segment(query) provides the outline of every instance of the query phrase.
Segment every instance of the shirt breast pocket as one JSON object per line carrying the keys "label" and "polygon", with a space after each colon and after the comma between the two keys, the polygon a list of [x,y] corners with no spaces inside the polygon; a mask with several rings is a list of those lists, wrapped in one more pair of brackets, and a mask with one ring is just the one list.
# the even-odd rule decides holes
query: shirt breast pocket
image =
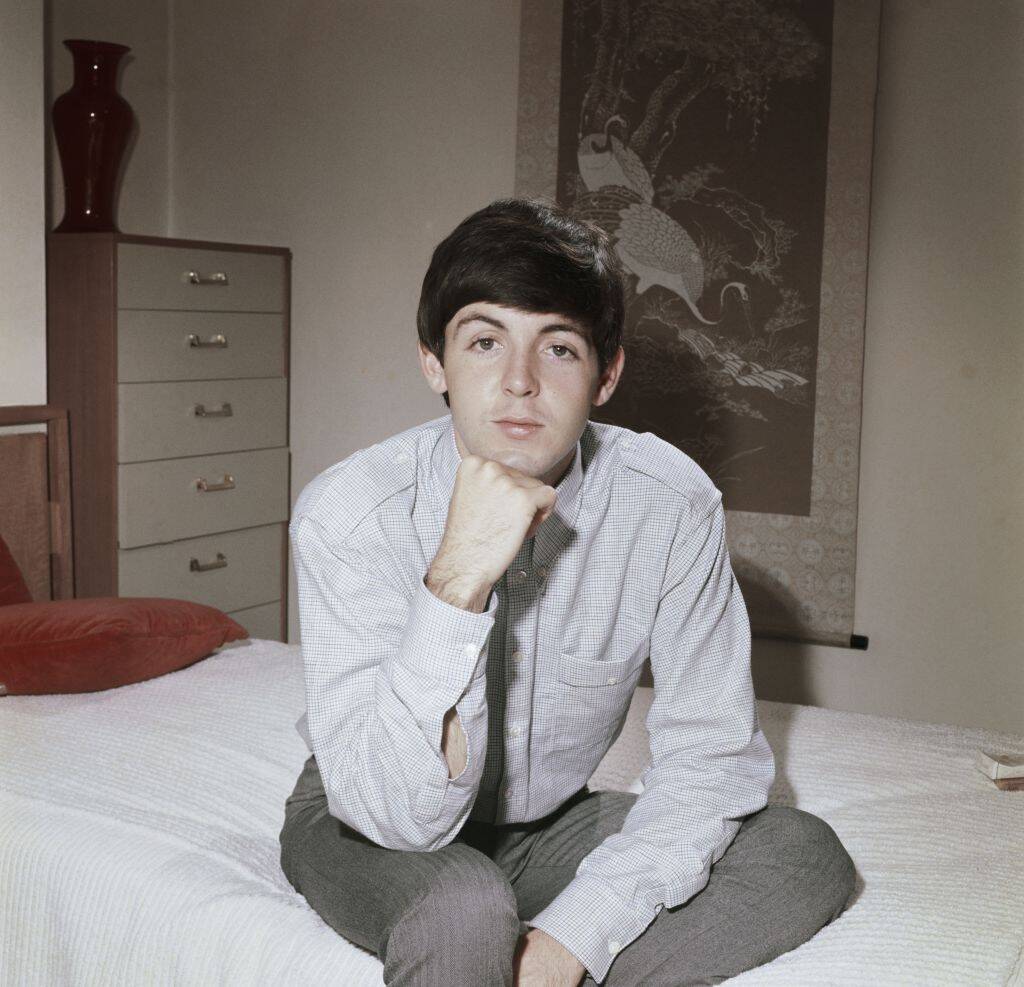
{"label": "shirt breast pocket", "polygon": [[562,650],[558,657],[556,679],[548,686],[549,697],[554,703],[551,738],[556,749],[583,748],[605,743],[625,715],[649,652],[649,633],[643,628],[629,622],[614,632],[607,657]]}

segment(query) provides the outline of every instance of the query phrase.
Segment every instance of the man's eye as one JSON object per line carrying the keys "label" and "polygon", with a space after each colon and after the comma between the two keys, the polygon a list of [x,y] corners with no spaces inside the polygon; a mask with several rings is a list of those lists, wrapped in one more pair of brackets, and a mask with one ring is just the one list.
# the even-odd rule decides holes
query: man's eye
{"label": "man's eye", "polygon": [[[564,360],[574,360],[578,358],[569,347],[564,344],[556,344],[550,348],[565,351],[565,355],[559,355],[557,359]],[[480,337],[474,341],[471,347],[484,342],[495,342],[494,337]],[[484,352],[491,352],[491,347],[482,348]]]}

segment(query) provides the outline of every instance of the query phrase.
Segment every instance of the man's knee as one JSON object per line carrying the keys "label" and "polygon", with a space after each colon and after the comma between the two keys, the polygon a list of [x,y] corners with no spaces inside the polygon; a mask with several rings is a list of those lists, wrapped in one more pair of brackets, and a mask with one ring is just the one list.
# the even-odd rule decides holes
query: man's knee
{"label": "man's knee", "polygon": [[501,870],[487,858],[478,855],[469,859],[459,859],[458,866],[433,873],[431,880],[387,932],[377,952],[384,962],[386,983],[405,982],[409,971],[419,971],[416,980],[424,982],[489,984],[510,982],[512,958],[520,929],[515,895]]}
{"label": "man's knee", "polygon": [[855,887],[856,868],[852,859],[833,828],[823,819],[811,813],[793,807],[781,806],[768,806],[765,811],[772,811],[772,842],[799,863],[803,882],[813,886],[826,911],[824,922],[832,921],[844,910]]}
{"label": "man's knee", "polygon": [[308,825],[299,825],[295,818],[287,817],[278,837],[280,850],[279,857],[281,869],[290,883],[296,890],[301,891],[296,873],[295,861],[300,858],[302,850],[302,844],[308,835]]}
{"label": "man's knee", "polygon": [[495,928],[513,929],[518,933],[519,923],[515,896],[508,882],[497,868],[494,872],[480,870],[476,871],[463,871],[453,874],[437,873],[436,879],[416,901],[400,915],[394,926],[419,924],[453,941],[458,937],[474,943],[480,942],[480,936],[489,937]]}

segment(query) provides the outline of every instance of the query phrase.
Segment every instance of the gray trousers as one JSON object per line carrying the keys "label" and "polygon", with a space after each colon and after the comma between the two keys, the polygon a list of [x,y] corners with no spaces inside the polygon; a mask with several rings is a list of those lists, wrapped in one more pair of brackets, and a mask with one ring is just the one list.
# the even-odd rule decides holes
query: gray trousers
{"label": "gray trousers", "polygon": [[[316,759],[310,756],[285,806],[286,818],[280,835],[282,868],[290,883],[330,927],[346,939],[374,952],[383,963],[385,984],[401,987],[513,987],[513,953],[525,920],[541,912],[572,879],[580,861],[607,837],[620,831],[636,794],[583,789],[547,817],[530,823],[501,825],[468,822],[453,842],[431,853],[385,849],[329,814]],[[844,910],[854,885],[854,864],[832,828],[819,817],[796,808],[770,805],[747,817],[722,858],[712,866],[707,886],[679,907],[662,909],[643,933],[618,953],[603,983],[609,987],[677,987],[716,984],[799,946]],[[581,983],[595,987],[589,973]]]}

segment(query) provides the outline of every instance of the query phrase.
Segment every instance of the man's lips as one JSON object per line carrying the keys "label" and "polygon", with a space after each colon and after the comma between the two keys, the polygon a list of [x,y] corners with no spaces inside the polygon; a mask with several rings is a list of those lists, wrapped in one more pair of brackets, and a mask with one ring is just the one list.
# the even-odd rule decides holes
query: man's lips
{"label": "man's lips", "polygon": [[495,423],[499,426],[505,435],[515,438],[524,438],[530,436],[544,426],[538,423],[524,423],[505,420],[497,420]]}

